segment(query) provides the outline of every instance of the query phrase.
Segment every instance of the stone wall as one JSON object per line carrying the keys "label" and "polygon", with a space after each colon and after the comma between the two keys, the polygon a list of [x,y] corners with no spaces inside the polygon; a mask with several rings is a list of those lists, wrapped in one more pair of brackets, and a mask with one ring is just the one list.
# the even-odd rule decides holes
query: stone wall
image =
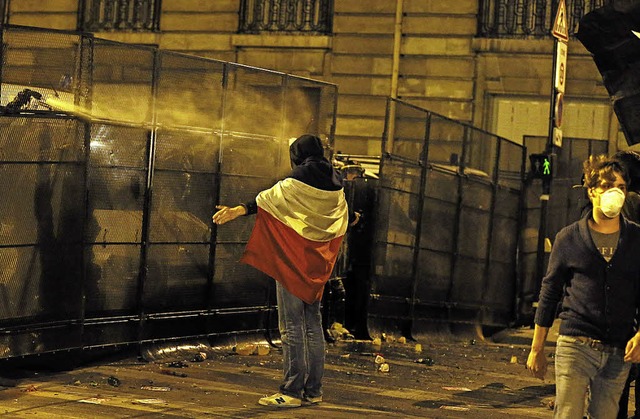
{"label": "stone wall", "polygon": [[[387,97],[392,96],[396,0],[335,0],[333,36],[237,35],[239,0],[163,0],[159,33],[95,33],[99,37],[119,41],[157,45],[161,48],[227,61],[237,62],[336,83],[339,87],[338,115],[336,129],[336,149],[346,153],[379,155]],[[404,0],[397,80],[397,97],[446,116],[487,129],[492,126],[490,119],[490,99],[496,95],[524,96],[548,100],[550,95],[553,40],[501,40],[476,38],[478,0]],[[9,23],[72,30],[76,30],[77,0],[11,0]],[[607,101],[608,97],[600,76],[587,51],[576,41],[570,41],[566,98]],[[612,118],[611,141],[621,143],[614,118]]]}

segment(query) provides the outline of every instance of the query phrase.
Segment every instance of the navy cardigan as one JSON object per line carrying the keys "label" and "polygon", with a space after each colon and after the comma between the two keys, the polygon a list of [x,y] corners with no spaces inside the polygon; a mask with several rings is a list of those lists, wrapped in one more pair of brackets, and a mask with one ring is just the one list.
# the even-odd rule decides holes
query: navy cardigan
{"label": "navy cardigan", "polygon": [[556,316],[559,302],[562,300],[560,334],[571,336],[586,336],[623,349],[634,332],[634,321],[640,301],[640,226],[621,217],[621,226],[620,237],[614,255],[608,263],[597,250],[592,240],[587,221],[591,216],[590,212],[582,219],[562,229],[557,235],[550,257],[547,273],[543,279],[534,323],[544,327],[550,327]]}

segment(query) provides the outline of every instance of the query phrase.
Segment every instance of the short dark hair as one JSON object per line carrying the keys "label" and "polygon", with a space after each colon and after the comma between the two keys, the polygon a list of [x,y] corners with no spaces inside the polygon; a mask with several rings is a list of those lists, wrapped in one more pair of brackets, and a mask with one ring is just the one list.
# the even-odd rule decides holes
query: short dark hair
{"label": "short dark hair", "polygon": [[613,182],[615,179],[615,173],[619,174],[628,186],[629,182],[629,176],[625,166],[620,161],[613,158],[610,158],[605,155],[591,155],[583,164],[584,182],[584,186],[588,188],[596,188],[605,180]]}

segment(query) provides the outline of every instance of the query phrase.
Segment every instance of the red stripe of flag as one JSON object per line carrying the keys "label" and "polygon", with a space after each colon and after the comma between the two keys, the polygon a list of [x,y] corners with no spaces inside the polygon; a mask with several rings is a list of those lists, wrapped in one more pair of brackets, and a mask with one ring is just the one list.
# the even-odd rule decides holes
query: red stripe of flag
{"label": "red stripe of flag", "polygon": [[329,241],[321,242],[306,239],[263,209],[258,208],[257,218],[250,238],[241,261],[252,266],[278,281],[291,293],[310,305],[320,299],[325,285],[331,274],[339,251],[343,236],[337,237]]}

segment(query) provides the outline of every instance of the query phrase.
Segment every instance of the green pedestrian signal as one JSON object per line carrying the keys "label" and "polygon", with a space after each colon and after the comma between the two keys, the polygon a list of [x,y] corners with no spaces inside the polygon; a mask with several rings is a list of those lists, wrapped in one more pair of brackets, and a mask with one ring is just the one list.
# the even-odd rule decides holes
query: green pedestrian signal
{"label": "green pedestrian signal", "polygon": [[533,178],[537,178],[545,180],[550,180],[553,172],[552,168],[552,164],[551,157],[547,154],[542,153],[538,154],[532,154],[529,156],[531,165],[531,174]]}
{"label": "green pedestrian signal", "polygon": [[544,158],[543,161],[543,176],[549,175],[550,177],[551,173],[550,168],[551,164],[548,158]]}

